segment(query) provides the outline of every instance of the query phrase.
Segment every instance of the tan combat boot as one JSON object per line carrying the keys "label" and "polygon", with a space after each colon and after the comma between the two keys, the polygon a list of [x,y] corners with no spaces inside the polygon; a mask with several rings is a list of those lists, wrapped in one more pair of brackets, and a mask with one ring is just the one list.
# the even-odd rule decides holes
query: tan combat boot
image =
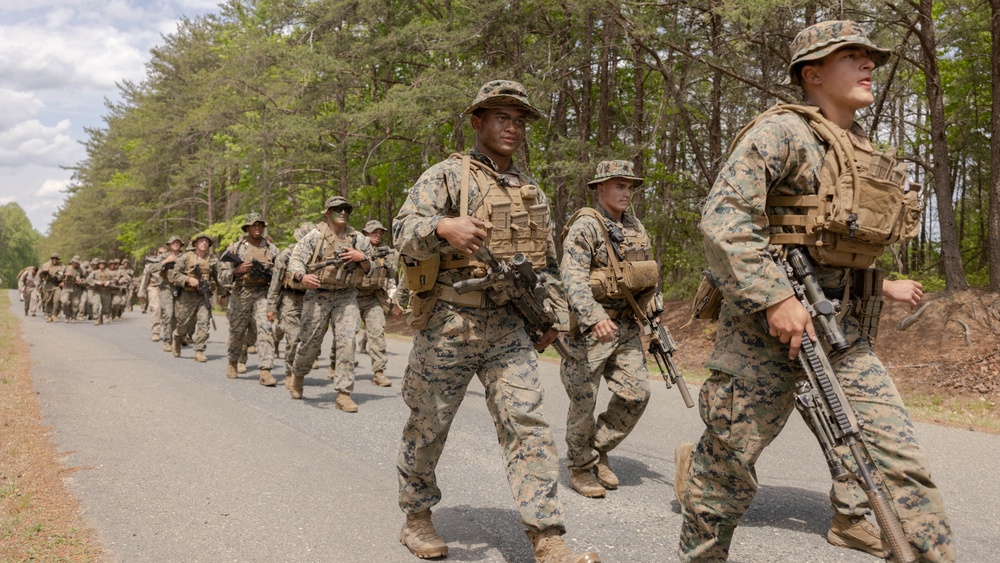
{"label": "tan combat boot", "polygon": [[283,383],[285,388],[290,391],[292,390],[292,384],[293,378],[291,374],[290,373],[286,373],[286,375],[284,379],[284,383]]}
{"label": "tan combat boot", "polygon": [[236,368],[238,374],[244,374],[247,372],[247,368],[245,363],[239,362],[238,361]]}
{"label": "tan combat boot", "polygon": [[558,530],[554,528],[549,528],[541,532],[527,532],[534,546],[535,559],[537,563],[600,563],[601,559],[597,553],[591,552],[580,554],[575,553],[563,540]]}
{"label": "tan combat boot", "polygon": [[382,387],[390,387],[392,384],[390,380],[381,371],[375,373],[373,377],[372,382],[374,385]]}
{"label": "tan combat boot", "polygon": [[237,379],[237,367],[235,363],[230,362],[227,366],[226,377],[230,379]]}
{"label": "tan combat boot", "polygon": [[319,359],[315,360],[314,361],[311,368],[312,369],[314,370],[318,368],[318,360]]}
{"label": "tan combat boot", "polygon": [[[162,344],[162,348],[164,352],[169,352],[173,349],[169,340],[165,339]],[[97,324],[97,321],[95,321],[95,324]]]}
{"label": "tan combat boot", "polygon": [[247,347],[247,353],[250,354],[256,354],[257,352],[256,347],[253,345],[251,345]]}
{"label": "tan combat boot", "polygon": [[676,467],[675,474],[674,488],[675,496],[683,510],[684,504],[683,497],[686,491],[687,485],[690,478],[691,458],[691,454],[694,444],[689,442],[684,442],[675,447],[674,458]]}
{"label": "tan combat boot", "polygon": [[430,509],[416,514],[407,514],[405,523],[400,533],[400,542],[410,550],[412,554],[419,558],[447,557],[448,549],[446,543],[442,540],[433,527]]}
{"label": "tan combat boot", "polygon": [[272,387],[276,386],[277,381],[273,377],[270,369],[261,369],[260,378],[260,384],[264,386]]}
{"label": "tan combat boot", "polygon": [[827,535],[827,541],[832,545],[861,551],[883,559],[886,555],[879,531],[863,516],[837,514],[834,517]]}
{"label": "tan combat boot", "polygon": [[172,342],[172,353],[175,358],[179,358],[181,354],[181,348],[182,344],[180,339],[175,337]]}
{"label": "tan combat boot", "polygon": [[620,484],[620,480],[612,470],[609,465],[607,453],[603,452],[599,452],[599,460],[595,467],[597,480],[602,485],[609,490],[616,490]]}
{"label": "tan combat boot", "polygon": [[304,376],[291,375],[292,379],[292,382],[289,389],[290,390],[290,394],[293,399],[302,399],[303,395],[304,380]]}
{"label": "tan combat boot", "polygon": [[346,392],[340,391],[334,405],[337,409],[347,413],[354,413],[358,412],[358,405],[350,398],[350,394]]}
{"label": "tan combat boot", "polygon": [[592,470],[571,468],[570,473],[569,482],[571,487],[580,494],[589,498],[601,498],[605,496],[606,490],[594,477]]}
{"label": "tan combat boot", "polygon": [[204,353],[203,351],[196,351],[195,356],[194,358],[196,362],[204,363],[208,361],[208,359]]}
{"label": "tan combat boot", "polygon": [[[327,374],[327,378],[330,380],[334,380],[336,377],[336,373],[335,369],[333,365],[332,365],[328,367]],[[314,365],[313,370],[317,367]]]}
{"label": "tan combat boot", "polygon": [[151,337],[151,341],[154,342],[159,342],[160,340],[160,336],[157,334],[152,334]]}

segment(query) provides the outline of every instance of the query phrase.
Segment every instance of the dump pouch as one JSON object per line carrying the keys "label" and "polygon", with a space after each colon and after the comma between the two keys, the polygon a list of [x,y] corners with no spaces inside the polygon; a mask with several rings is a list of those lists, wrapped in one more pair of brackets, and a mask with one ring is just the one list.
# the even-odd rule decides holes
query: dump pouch
{"label": "dump pouch", "polygon": [[717,286],[709,271],[705,270],[703,273],[702,279],[694,297],[692,305],[692,317],[696,319],[718,321],[723,298],[722,293]]}
{"label": "dump pouch", "polygon": [[440,268],[441,257],[440,253],[435,253],[433,256],[425,260],[417,260],[404,255],[402,258],[403,266],[405,271],[407,288],[415,293],[430,291],[435,285]]}

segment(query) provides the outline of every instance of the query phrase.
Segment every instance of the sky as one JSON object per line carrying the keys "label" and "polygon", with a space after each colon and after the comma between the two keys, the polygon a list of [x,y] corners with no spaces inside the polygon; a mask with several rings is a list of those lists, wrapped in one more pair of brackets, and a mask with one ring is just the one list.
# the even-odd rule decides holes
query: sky
{"label": "sky", "polygon": [[106,100],[119,101],[117,84],[125,81],[140,82],[144,79],[151,48],[163,44],[163,37],[174,33],[180,20],[218,11],[218,0],[0,0],[0,206],[14,201],[23,208],[35,229],[44,234],[67,195],[65,190],[71,179],[73,166],[84,158],[85,128],[102,128]]}

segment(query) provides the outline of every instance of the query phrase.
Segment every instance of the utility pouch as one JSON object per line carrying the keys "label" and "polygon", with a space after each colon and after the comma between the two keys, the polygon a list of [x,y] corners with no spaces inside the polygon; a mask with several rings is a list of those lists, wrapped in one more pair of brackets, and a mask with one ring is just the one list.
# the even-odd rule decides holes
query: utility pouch
{"label": "utility pouch", "polygon": [[699,287],[694,297],[692,305],[692,318],[703,320],[718,321],[723,297],[709,271],[705,269]]}
{"label": "utility pouch", "polygon": [[429,291],[411,294],[410,305],[411,311],[406,321],[408,326],[414,330],[423,330],[427,325],[434,307],[439,297],[439,291],[432,287]]}
{"label": "utility pouch", "polygon": [[417,260],[407,256],[402,257],[403,265],[405,270],[407,287],[414,293],[425,292],[431,290],[435,285],[440,268],[440,264],[441,258],[439,252],[425,260]]}
{"label": "utility pouch", "polygon": [[883,304],[882,292],[883,276],[882,270],[875,268],[869,268],[852,271],[851,291],[854,303],[852,313],[859,323],[861,334],[871,342],[875,343]]}
{"label": "utility pouch", "polygon": [[645,260],[643,261],[627,261],[622,263],[622,276],[621,285],[626,289],[634,294],[656,286],[659,278],[659,268],[655,260]]}

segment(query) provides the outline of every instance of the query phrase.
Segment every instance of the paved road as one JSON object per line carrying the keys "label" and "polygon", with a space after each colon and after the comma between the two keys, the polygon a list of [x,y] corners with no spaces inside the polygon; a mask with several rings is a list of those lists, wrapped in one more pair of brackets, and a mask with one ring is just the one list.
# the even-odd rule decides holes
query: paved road
{"label": "paved road", "polygon": [[[394,386],[385,389],[372,386],[369,357],[361,355],[355,396],[361,412],[349,415],[333,409],[334,392],[325,377],[326,361],[306,381],[304,401],[292,401],[283,387],[263,388],[250,376],[233,381],[225,379],[225,318],[217,315],[219,330],[210,337],[207,364],[194,363],[189,347],[178,361],[149,340],[148,317],[135,312],[113,325],[45,323],[40,317],[23,319],[22,327],[34,361],[33,373],[44,416],[67,466],[79,469],[68,476],[70,491],[82,501],[84,518],[96,529],[110,562],[314,561],[319,562],[417,562],[397,541],[403,518],[396,504],[395,456],[406,411],[398,387],[410,346],[407,340],[391,339],[388,375]],[[606,562],[673,562],[681,516],[672,492],[674,444],[698,438],[702,426],[695,410],[685,410],[676,392],[656,383],[651,405],[633,435],[610,456],[623,486],[604,500],[583,499],[565,486],[560,488],[568,525],[567,542],[578,548],[597,548]],[[436,526],[449,545],[448,561],[531,562],[531,546],[522,532],[502,472],[496,438],[479,383],[474,381],[455,423],[438,472],[445,497],[434,513]],[[824,538],[829,521],[826,471],[812,438],[796,416],[757,466],[762,489],[734,538],[732,561],[845,562],[874,560],[866,555],[829,547]],[[1000,436],[923,424],[917,430],[930,452],[936,479],[942,488],[955,530],[961,562],[995,561],[1000,549],[1000,492],[995,482],[995,465],[1000,459]],[[545,408],[562,451],[567,401],[558,379],[558,364],[543,362],[542,375],[547,394]],[[275,376],[285,373],[279,360]]]}

